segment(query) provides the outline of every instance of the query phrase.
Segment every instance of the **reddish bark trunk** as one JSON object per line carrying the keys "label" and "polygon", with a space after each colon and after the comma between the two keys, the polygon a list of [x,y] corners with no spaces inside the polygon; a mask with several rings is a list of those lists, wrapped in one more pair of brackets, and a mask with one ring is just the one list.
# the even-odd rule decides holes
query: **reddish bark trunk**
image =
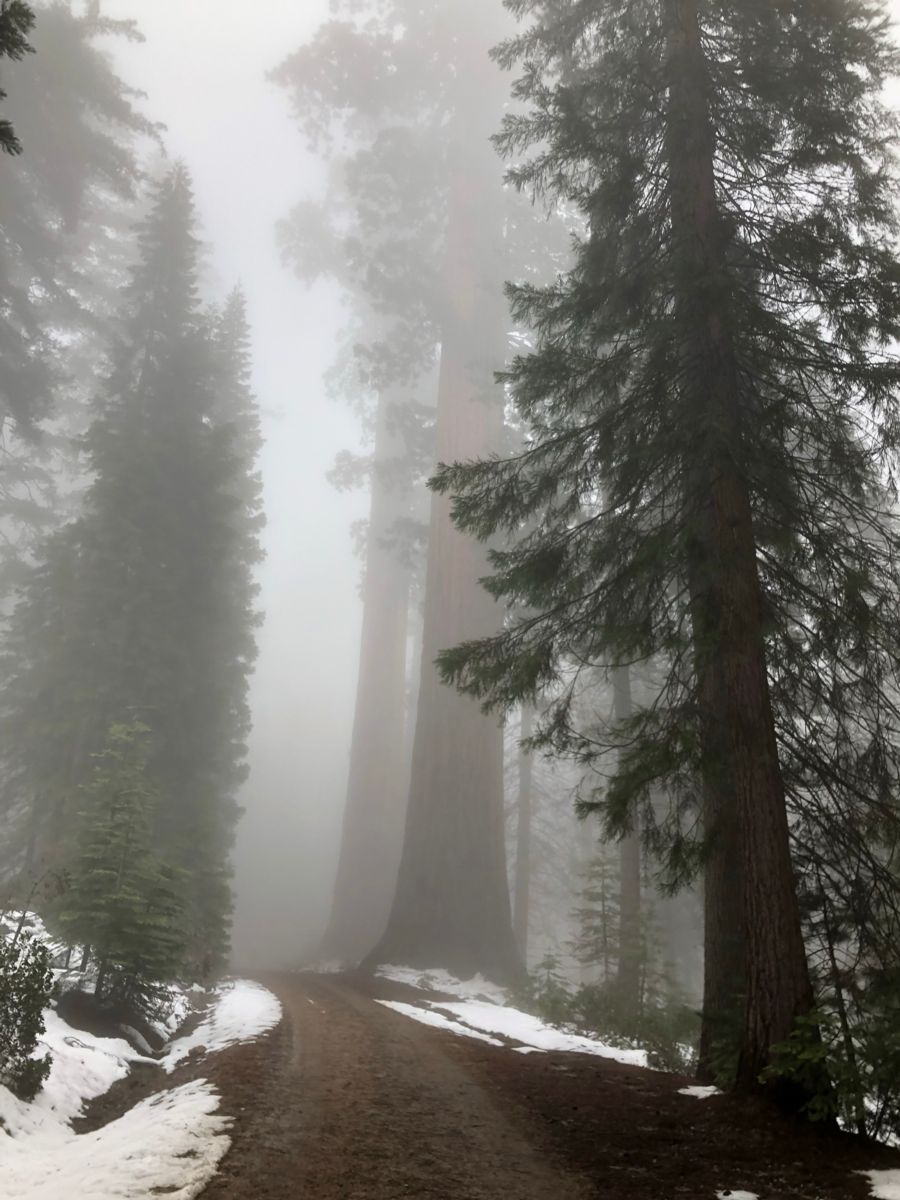
{"label": "reddish bark trunk", "polygon": [[716,196],[713,135],[709,106],[709,77],[702,44],[696,0],[663,0],[669,65],[668,151],[672,228],[676,249],[675,295],[684,338],[685,418],[695,435],[688,475],[689,570],[707,791],[713,817],[736,829],[746,935],[746,1009],[739,1064],[739,1082],[753,1087],[769,1061],[771,1045],[787,1038],[797,1018],[811,1011],[812,997],[790,857],[787,817],[767,678],[760,588],[749,490],[739,467],[741,427],[740,397],[729,313],[730,286],[725,261],[725,236]]}
{"label": "reddish bark trunk", "polygon": [[384,479],[383,468],[402,448],[390,429],[391,396],[386,394],[379,398],[363,599],[364,604],[360,659],[347,795],[338,868],[329,925],[321,945],[321,954],[356,962],[370,950],[384,931],[395,887],[402,840],[408,777],[405,750],[406,699],[406,665],[410,572],[384,542],[401,510],[401,499]]}
{"label": "reddish bark trunk", "polygon": [[[451,522],[451,498],[432,495],[425,593],[422,667],[406,830],[397,890],[387,931],[368,961],[400,961],[418,966],[442,966],[464,975],[480,971],[499,977],[516,975],[521,969],[513,935],[504,848],[502,731],[498,719],[484,716],[478,702],[441,683],[434,664],[440,650],[495,632],[501,613],[478,581],[488,570],[485,552],[474,540],[460,533]],[[502,426],[502,394],[492,378],[504,357],[506,307],[502,297],[501,166],[487,140],[498,120],[502,78],[487,58],[487,45],[476,44],[464,75],[469,85],[455,116],[448,175],[449,189],[441,357],[436,426],[436,459],[447,463],[486,456],[498,448]]]}

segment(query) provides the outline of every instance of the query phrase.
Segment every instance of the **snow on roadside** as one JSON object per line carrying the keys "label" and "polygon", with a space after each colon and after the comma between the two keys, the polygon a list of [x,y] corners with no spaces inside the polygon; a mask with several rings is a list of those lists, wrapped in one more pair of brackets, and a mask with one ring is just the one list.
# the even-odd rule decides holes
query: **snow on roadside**
{"label": "snow on roadside", "polygon": [[443,969],[423,969],[386,964],[375,968],[377,976],[426,991],[435,991],[457,996],[466,1000],[487,1000],[501,1005],[506,1002],[507,994],[504,989],[481,976],[477,975],[466,981],[459,980]]}
{"label": "snow on roadside", "polygon": [[717,1200],[759,1200],[758,1194],[743,1190],[731,1190],[726,1190],[717,1192]]}
{"label": "snow on roadside", "polygon": [[483,1032],[501,1035],[521,1043],[527,1052],[576,1052],[600,1056],[628,1065],[647,1066],[647,1054],[644,1050],[613,1047],[597,1039],[567,1032],[549,1025],[539,1018],[512,1008],[484,1002],[468,1001],[444,1003],[431,1002],[431,1007],[440,1009],[465,1024]]}
{"label": "snow on roadside", "polygon": [[457,1035],[471,1038],[482,1041],[495,1046],[503,1046],[503,1042],[489,1035],[464,1026],[448,1018],[439,1012],[414,1005],[391,1001],[377,1000],[379,1004],[418,1021],[423,1024],[444,1029]]}
{"label": "snow on roadside", "polygon": [[[678,1094],[693,1097],[699,1099],[704,1099],[723,1094],[720,1089],[712,1085],[707,1086],[701,1085],[691,1085],[678,1089]],[[731,1195],[739,1196],[739,1193],[731,1193]]]}
{"label": "snow on roadside", "polygon": [[900,1170],[894,1169],[890,1170],[875,1170],[859,1172],[869,1179],[873,1197],[877,1200],[900,1200]]}
{"label": "snow on roadside", "polygon": [[[647,1066],[647,1054],[644,1050],[614,1047],[594,1038],[567,1032],[549,1025],[539,1018],[503,1004],[506,992],[478,976],[469,981],[459,981],[444,971],[435,970],[424,973],[411,968],[389,966],[378,969],[380,976],[427,991],[438,991],[471,997],[461,1001],[423,1001],[419,1005],[379,1000],[382,1005],[425,1024],[496,1045],[504,1045],[494,1034],[522,1044],[514,1048],[521,1053],[550,1052],[578,1052],[610,1058],[623,1064]],[[485,999],[485,994],[497,997]]]}
{"label": "snow on roadside", "polygon": [[273,994],[260,985],[248,980],[239,980],[227,982],[219,989],[217,1002],[208,1017],[192,1032],[174,1041],[159,1062],[166,1072],[171,1072],[196,1049],[204,1048],[207,1053],[223,1049],[235,1043],[252,1040],[274,1028],[282,1018],[281,1004]]}
{"label": "snow on roadside", "polygon": [[[230,1144],[228,1117],[218,1114],[219,1094],[205,1079],[151,1096],[108,1125],[91,1133],[75,1134],[70,1125],[88,1101],[102,1095],[137,1062],[173,1069],[197,1045],[211,1052],[240,1041],[249,1040],[272,1028],[282,1016],[279,1001],[265,989],[241,979],[216,990],[214,1007],[194,1033],[173,1043],[163,1061],[138,1053],[122,1038],[104,1038],[70,1027],[52,1008],[45,1011],[46,1030],[36,1053],[52,1052],[53,1060],[50,1076],[34,1101],[25,1104],[0,1085],[0,1195],[3,1200],[57,1200],[73,1191],[90,1200],[144,1200],[151,1195],[164,1193],[176,1200],[192,1200],[205,1188]],[[190,1006],[173,993],[178,1009]]]}
{"label": "snow on roadside", "polygon": [[57,1200],[73,1191],[91,1200],[133,1200],[162,1191],[178,1200],[192,1200],[210,1180],[229,1145],[227,1118],[213,1115],[220,1101],[215,1089],[203,1081],[154,1095],[99,1131],[76,1135],[68,1123],[83,1112],[84,1103],[105,1093],[135,1062],[158,1063],[135,1052],[124,1039],[99,1037],[71,1027],[51,1008],[45,1011],[46,1029],[37,1052],[52,1051],[53,1061],[49,1077],[33,1102],[25,1104],[0,1085],[0,1154],[3,1200]]}
{"label": "snow on roadside", "polygon": [[140,1062],[156,1064],[156,1060],[136,1053],[125,1039],[98,1037],[88,1032],[71,1028],[52,1008],[44,1011],[45,1031],[40,1040],[39,1053],[50,1051],[53,1057],[50,1074],[34,1101],[29,1107],[40,1112],[52,1113],[58,1121],[67,1122],[82,1113],[84,1103],[103,1094],[118,1080],[126,1076],[132,1063]]}
{"label": "snow on roadside", "polygon": [[[231,1141],[226,1132],[231,1120],[215,1114],[220,1097],[206,1081],[196,1081],[143,1100],[121,1118],[92,1133],[77,1135],[66,1125],[47,1117],[28,1137],[18,1138],[0,1133],[0,1155],[3,1165],[3,1200],[57,1200],[72,1193],[93,1200],[137,1200],[162,1192],[173,1200],[193,1200],[212,1178]],[[8,1102],[25,1109],[5,1088],[0,1087],[0,1116],[7,1116]]]}

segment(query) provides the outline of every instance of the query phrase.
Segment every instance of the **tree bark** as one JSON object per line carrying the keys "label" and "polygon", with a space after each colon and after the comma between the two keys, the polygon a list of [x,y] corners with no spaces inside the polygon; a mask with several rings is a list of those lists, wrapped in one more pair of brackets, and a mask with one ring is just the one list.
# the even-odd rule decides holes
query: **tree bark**
{"label": "tree bark", "polygon": [[[639,827],[635,816],[632,827],[620,842],[619,947],[616,980],[616,987],[620,1000],[635,1014],[639,1012],[641,1005],[641,980],[643,955],[641,921],[641,852]],[[630,669],[626,666],[614,668],[612,675],[614,698],[614,713],[616,724],[626,720],[632,716],[632,699]]]}
{"label": "tree bark", "polygon": [[[483,715],[478,702],[441,683],[434,664],[440,650],[495,632],[501,613],[478,581],[489,572],[484,549],[452,525],[451,498],[432,494],[424,609],[423,652],[408,812],[398,886],[387,930],[368,962],[398,961],[421,967],[441,966],[465,976],[480,971],[499,979],[518,975],[522,969],[513,934],[504,847],[502,730],[497,719]],[[502,77],[489,60],[478,22],[460,29],[460,37],[472,36],[459,71],[466,84],[454,115],[447,175],[449,193],[443,292],[444,310],[436,424],[436,456],[443,463],[483,457],[498,449],[502,427],[502,394],[492,377],[504,359],[506,307],[502,296],[502,169],[487,139],[499,119]]]}
{"label": "tree bark", "polygon": [[377,417],[364,587],[360,661],[347,793],[338,868],[329,924],[320,947],[321,955],[357,962],[373,947],[385,929],[395,888],[401,848],[408,781],[405,746],[406,704],[406,667],[410,582],[410,571],[384,542],[401,510],[401,499],[385,475],[385,467],[403,451],[401,440],[391,429],[391,412],[395,398],[388,392],[380,396]]}
{"label": "tree bark", "polygon": [[[519,776],[518,789],[513,917],[515,938],[523,962],[527,970],[530,897],[532,862],[533,772],[533,754],[528,750],[520,746],[518,761]],[[528,703],[522,705],[520,737],[522,741],[530,737],[533,729],[534,711]]]}
{"label": "tree bark", "polygon": [[[742,1086],[756,1086],[773,1044],[786,1040],[797,1018],[810,1012],[813,1002],[790,856],[787,816],[767,676],[760,587],[749,488],[740,468],[741,404],[730,314],[730,284],[725,257],[726,235],[717,200],[714,160],[715,144],[709,108],[710,79],[702,41],[696,0],[663,0],[669,79],[667,143],[672,229],[675,246],[674,294],[683,337],[684,413],[693,447],[687,469],[688,568],[708,815],[725,830],[725,845],[735,829],[746,943],[746,1005],[737,1076]],[[715,893],[706,902],[717,906],[723,898]]]}

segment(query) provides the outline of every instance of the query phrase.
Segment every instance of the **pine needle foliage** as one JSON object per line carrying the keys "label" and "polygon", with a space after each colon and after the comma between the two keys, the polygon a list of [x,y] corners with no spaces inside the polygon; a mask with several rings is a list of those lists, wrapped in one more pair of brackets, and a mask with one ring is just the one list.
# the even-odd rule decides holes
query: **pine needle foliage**
{"label": "pine needle foliage", "polygon": [[5,464],[0,483],[0,608],[4,620],[12,609],[11,594],[24,580],[37,545],[72,517],[85,482],[80,440],[91,420],[90,399],[105,368],[106,334],[121,312],[121,294],[132,252],[129,236],[141,173],[138,162],[138,143],[158,137],[158,130],[139,112],[141,96],[118,74],[109,50],[112,41],[141,39],[134,23],[100,16],[96,5],[40,0],[34,6],[33,55],[3,64],[3,82],[10,94],[7,108],[25,152],[13,157],[0,155],[0,448]]}
{"label": "pine needle foliage", "polygon": [[[27,54],[33,52],[33,48],[29,42],[28,37],[35,23],[34,10],[23,0],[0,0],[0,59],[5,58],[18,62]],[[3,119],[0,123],[0,151],[6,154],[15,156],[21,153],[22,147],[10,121]],[[6,99],[7,93],[0,88],[0,100]]]}
{"label": "pine needle foliage", "polygon": [[51,1070],[52,1060],[50,1054],[36,1055],[39,1039],[45,1028],[43,1013],[49,1003],[53,980],[48,949],[41,940],[28,931],[20,931],[10,939],[0,937],[0,1084],[9,1088],[20,1100],[29,1101],[34,1097]]}
{"label": "pine needle foliage", "polygon": [[69,883],[58,922],[71,942],[90,946],[97,966],[95,993],[101,1000],[121,1001],[150,1012],[156,1011],[165,995],[164,983],[177,977],[184,953],[184,904],[181,898],[183,880],[161,861],[154,849],[154,826],[159,806],[159,789],[148,772],[151,730],[136,722],[111,726],[104,749],[96,756],[92,779],[84,786],[78,854],[69,871]]}
{"label": "pine needle foliage", "polygon": [[152,832],[163,861],[184,879],[186,961],[197,978],[215,973],[226,955],[231,904],[229,859],[238,812],[237,793],[246,776],[246,739],[251,725],[246,692],[255,655],[256,587],[251,570],[260,559],[261,483],[255,462],[260,440],[258,413],[249,380],[249,340],[244,299],[236,292],[222,310],[206,311],[199,302],[197,241],[191,182],[185,167],[177,164],[155,187],[149,211],[137,232],[139,254],[125,296],[125,311],[106,384],[97,398],[97,415],[84,441],[94,477],[85,495],[82,515],[46,544],[12,620],[6,651],[6,681],[0,701],[8,802],[23,814],[10,830],[25,861],[51,867],[61,861],[81,819],[73,800],[93,772],[93,754],[102,750],[111,724],[140,721],[154,731],[148,769],[161,790]]}
{"label": "pine needle foliage", "polygon": [[[493,553],[488,589],[520,612],[498,636],[446,650],[439,661],[445,678],[501,711],[541,692],[555,695],[536,740],[589,762],[615,745],[622,750],[611,783],[591,801],[622,829],[636,805],[649,839],[661,830],[650,802],[650,788],[670,801],[656,849],[671,847],[678,871],[692,861],[679,830],[695,827],[701,777],[728,779],[727,755],[703,752],[703,712],[697,672],[716,652],[693,603],[722,565],[699,554],[710,465],[734,479],[749,501],[769,690],[787,801],[819,839],[836,826],[845,839],[894,837],[898,753],[898,631],[894,615],[900,575],[895,518],[900,372],[893,348],[900,333],[894,117],[882,105],[882,84],[899,66],[884,6],[864,0],[803,0],[793,5],[574,0],[510,0],[507,7],[529,24],[496,52],[502,64],[520,69],[513,93],[523,109],[508,116],[496,144],[514,162],[508,178],[537,199],[578,212],[571,267],[547,287],[511,286],[509,293],[516,321],[534,330],[535,350],[514,360],[504,382],[530,433],[524,449],[510,459],[444,465],[433,486],[454,496],[458,526],[483,539],[511,538]],[[696,86],[706,117],[694,131],[714,164],[714,204],[707,228],[715,272],[699,273],[673,209],[672,146],[691,143],[671,94],[683,64],[675,50],[686,10],[699,35]],[[572,717],[584,666],[638,663],[662,672],[660,691],[598,746]],[[706,405],[695,318],[701,308],[730,346],[735,404],[725,420]]]}

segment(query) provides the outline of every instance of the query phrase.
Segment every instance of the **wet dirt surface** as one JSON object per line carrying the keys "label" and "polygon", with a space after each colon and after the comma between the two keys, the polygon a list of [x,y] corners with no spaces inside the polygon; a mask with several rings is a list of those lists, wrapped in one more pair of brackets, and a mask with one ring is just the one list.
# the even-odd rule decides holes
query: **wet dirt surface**
{"label": "wet dirt surface", "polygon": [[422,995],[399,985],[357,977],[287,974],[260,977],[281,998],[286,1018],[268,1039],[227,1052],[219,1069],[204,1072],[223,1090],[223,1109],[235,1117],[232,1147],[203,1200],[387,1200],[398,1196],[448,1200],[573,1200],[596,1197],[606,1200],[715,1200],[717,1193],[745,1188],[764,1200],[864,1200],[872,1194],[861,1169],[900,1167],[899,1154],[846,1137],[826,1136],[778,1117],[762,1104],[724,1097],[701,1101],[677,1094],[687,1080],[578,1054],[519,1054],[427,1027],[376,1004],[372,997],[412,1000]]}
{"label": "wet dirt surface", "polygon": [[205,1200],[292,1198],[323,1200],[401,1197],[531,1200],[576,1200],[593,1194],[586,1176],[545,1154],[468,1069],[445,1045],[445,1038],[378,1005],[351,986],[332,977],[301,975],[261,978],[282,1000],[287,1020],[276,1034],[282,1039],[282,1064],[248,1063],[237,1092],[222,1079],[223,1109],[239,1117],[232,1151],[223,1162],[218,1176],[203,1194]]}
{"label": "wet dirt surface", "polygon": [[281,999],[285,1017],[276,1029],[258,1040],[185,1063],[163,1081],[156,1067],[140,1067],[93,1104],[77,1126],[81,1130],[100,1127],[157,1089],[208,1078],[222,1093],[221,1110],[231,1118],[232,1145],[202,1200],[392,1200],[403,1197],[448,1200],[709,1200],[739,1189],[765,1200],[868,1200],[872,1193],[861,1170],[900,1169],[900,1153],[846,1136],[829,1135],[785,1119],[760,1102],[721,1096],[701,1101],[678,1093],[689,1080],[576,1053],[521,1054],[425,1026],[375,1003],[376,998],[417,1002],[424,994],[403,985],[366,977],[284,973],[258,976]]}

